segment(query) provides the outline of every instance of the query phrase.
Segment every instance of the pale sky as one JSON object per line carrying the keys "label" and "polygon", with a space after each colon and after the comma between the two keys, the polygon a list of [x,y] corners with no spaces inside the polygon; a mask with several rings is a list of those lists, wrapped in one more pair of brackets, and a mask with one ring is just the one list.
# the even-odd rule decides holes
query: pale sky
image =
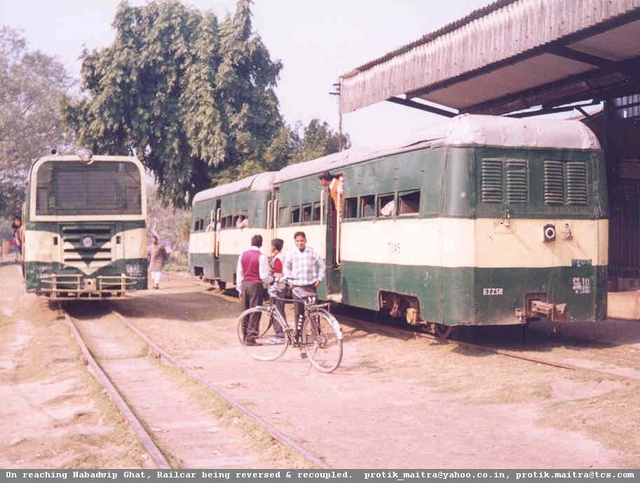
{"label": "pale sky", "polygon": [[[327,122],[338,131],[338,107],[336,97],[329,94],[340,75],[440,28],[492,2],[487,0],[255,0],[252,9],[254,30],[263,40],[273,59],[282,61],[283,65],[277,90],[281,111],[287,123],[293,126],[298,120],[305,125],[315,117]],[[90,50],[109,46],[115,37],[111,26],[119,0],[0,0],[0,24],[19,29],[29,43],[29,49],[56,56],[65,64],[70,75],[79,80],[80,64],[78,58],[84,46]],[[343,131],[349,134],[354,146],[363,147],[389,141],[406,133],[445,119],[435,115],[386,102],[382,102],[343,116]],[[235,10],[236,0],[190,0],[183,3],[202,10],[212,10],[222,19]],[[130,5],[144,5],[145,0],[129,0]]]}

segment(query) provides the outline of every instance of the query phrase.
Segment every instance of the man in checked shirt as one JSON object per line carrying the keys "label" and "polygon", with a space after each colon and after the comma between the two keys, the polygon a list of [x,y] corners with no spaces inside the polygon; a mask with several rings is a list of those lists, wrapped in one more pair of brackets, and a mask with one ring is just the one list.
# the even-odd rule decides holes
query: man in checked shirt
{"label": "man in checked shirt", "polygon": [[[287,250],[285,257],[283,269],[285,278],[289,279],[294,291],[299,287],[309,294],[317,294],[317,288],[324,278],[325,272],[325,264],[320,253],[306,245],[306,236],[304,232],[298,231],[294,235],[295,248]],[[303,302],[294,302],[294,310],[297,327],[296,333],[299,333],[304,312]],[[297,298],[294,292],[293,299]]]}

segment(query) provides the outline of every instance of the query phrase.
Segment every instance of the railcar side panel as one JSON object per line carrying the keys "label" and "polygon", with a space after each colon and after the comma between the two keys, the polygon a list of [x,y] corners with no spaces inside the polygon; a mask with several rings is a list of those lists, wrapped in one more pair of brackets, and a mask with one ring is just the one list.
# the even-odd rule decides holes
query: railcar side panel
{"label": "railcar side panel", "polygon": [[265,187],[255,185],[265,175],[257,175],[236,184],[236,189],[212,188],[210,196],[203,196],[194,200],[189,249],[189,265],[190,273],[211,282],[216,281],[223,287],[228,283],[234,283],[238,255],[247,248],[253,235],[260,234],[263,238],[263,247],[270,245],[271,231],[267,229],[267,225],[271,203],[271,184]]}
{"label": "railcar side panel", "polygon": [[[361,153],[340,153],[284,168],[273,179],[273,226],[268,223],[264,228],[285,241],[285,249],[293,249],[293,232],[305,230],[309,245],[321,251],[328,263],[326,279],[332,283],[320,286],[320,294],[343,304],[386,312],[411,322],[434,322],[446,325],[524,324],[529,318],[546,317],[555,322],[566,321],[600,320],[606,317],[606,269],[608,262],[608,210],[605,167],[596,137],[580,122],[523,120],[466,115],[451,120],[449,127],[424,134],[394,147]],[[327,168],[344,179],[343,217],[339,224],[316,176]],[[230,273],[247,241],[221,232],[220,256]],[[251,199],[241,199],[236,209],[251,207]]]}

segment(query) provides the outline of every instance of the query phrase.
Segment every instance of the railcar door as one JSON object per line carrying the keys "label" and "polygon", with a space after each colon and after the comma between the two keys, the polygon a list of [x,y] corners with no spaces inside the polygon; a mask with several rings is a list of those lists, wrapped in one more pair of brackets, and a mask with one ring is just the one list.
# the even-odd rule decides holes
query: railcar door
{"label": "railcar door", "polygon": [[339,216],[332,198],[328,193],[327,190],[323,190],[321,196],[321,208],[323,220],[326,220],[326,277],[327,295],[328,299],[341,303],[342,298],[341,294],[342,290],[340,253],[341,227],[342,222]]}
{"label": "railcar door", "polygon": [[211,253],[213,254],[213,279],[220,279],[219,254],[219,243],[220,245],[219,237],[221,214],[221,200],[217,199],[215,205],[215,207],[211,214],[210,227],[211,225],[213,238],[212,239]]}
{"label": "railcar door", "polygon": [[270,236],[270,241],[277,237],[277,231],[279,204],[279,189],[275,187],[273,191],[272,198],[267,203],[267,224],[266,229]]}

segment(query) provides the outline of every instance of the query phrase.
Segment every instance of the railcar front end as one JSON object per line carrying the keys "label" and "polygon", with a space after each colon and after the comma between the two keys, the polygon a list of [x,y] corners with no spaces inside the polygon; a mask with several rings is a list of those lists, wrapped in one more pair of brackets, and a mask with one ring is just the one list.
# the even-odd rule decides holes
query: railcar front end
{"label": "railcar front end", "polygon": [[143,166],[136,158],[121,156],[94,156],[88,160],[75,156],[49,156],[35,161],[29,175],[28,197],[25,204],[24,271],[27,291],[55,300],[121,298],[131,291],[147,289],[146,197]]}

